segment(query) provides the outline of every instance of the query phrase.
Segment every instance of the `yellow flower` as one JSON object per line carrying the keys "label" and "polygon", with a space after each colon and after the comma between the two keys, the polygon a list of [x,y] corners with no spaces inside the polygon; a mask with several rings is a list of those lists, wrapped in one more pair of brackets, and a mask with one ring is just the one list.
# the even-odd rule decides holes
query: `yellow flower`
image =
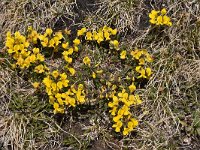
{"label": "yellow flower", "polygon": [[145,60],[148,62],[153,62],[153,59],[151,55],[147,54],[144,55],[146,55]]}
{"label": "yellow flower", "polygon": [[61,75],[60,73],[60,79],[62,80],[66,80],[67,78],[67,77],[66,73],[62,73]]}
{"label": "yellow flower", "polygon": [[110,29],[110,31],[112,35],[116,35],[117,33],[117,29]]}
{"label": "yellow flower", "polygon": [[57,98],[57,100],[60,105],[64,105],[64,103],[62,99],[61,98]]}
{"label": "yellow flower", "polygon": [[157,16],[159,12],[160,11],[152,10],[150,14],[149,12],[149,18],[153,19],[153,18],[157,17]]}
{"label": "yellow flower", "polygon": [[123,50],[120,54],[120,58],[123,59],[127,58],[126,57],[126,50]]}
{"label": "yellow flower", "polygon": [[96,77],[96,73],[94,72],[92,72],[92,76],[95,80]]}
{"label": "yellow flower", "polygon": [[113,120],[114,122],[118,122],[122,117],[122,115],[118,115],[114,117]]}
{"label": "yellow flower", "polygon": [[145,59],[144,58],[140,58],[139,61],[139,65],[144,65],[145,63]]}
{"label": "yellow flower", "polygon": [[138,127],[138,120],[137,120],[133,118],[131,120],[132,124],[131,124],[133,127],[134,129],[137,125]]}
{"label": "yellow flower", "polygon": [[100,44],[103,40],[104,42],[103,30],[102,32],[101,28],[97,34],[98,39],[97,37],[97,43]]}
{"label": "yellow flower", "polygon": [[116,124],[115,124],[111,127],[115,128],[116,133],[117,132],[120,132],[120,128],[122,127],[123,123],[121,121],[117,121]]}
{"label": "yellow flower", "polygon": [[108,31],[107,31],[105,32],[104,33],[104,37],[107,39],[105,40],[110,40],[110,35]]}
{"label": "yellow flower", "polygon": [[[57,37],[60,41],[63,37],[62,32],[58,31],[60,32],[56,32],[55,35],[55,37]],[[55,39],[55,38],[54,38],[54,39]]]}
{"label": "yellow flower", "polygon": [[45,32],[46,34],[50,36],[52,33],[53,32],[52,29],[48,28],[47,28]]}
{"label": "yellow flower", "polygon": [[109,112],[110,112],[112,116],[115,116],[117,111],[117,107],[113,107]]}
{"label": "yellow flower", "polygon": [[30,62],[34,63],[36,60],[36,55],[32,54],[32,56],[31,54],[29,58]]}
{"label": "yellow flower", "polygon": [[54,70],[52,73],[52,76],[56,79],[59,75],[59,74],[58,70]]}
{"label": "yellow flower", "polygon": [[133,95],[129,95],[129,100],[131,105],[134,104],[134,105],[138,105],[142,103],[142,101],[139,96],[139,95],[136,94],[135,96]]}
{"label": "yellow flower", "polygon": [[76,46],[80,44],[80,40],[76,38],[77,39],[73,40],[74,45],[76,45]]}
{"label": "yellow flower", "polygon": [[87,56],[83,58],[83,60],[84,64],[90,66],[91,61],[89,57],[88,58]]}
{"label": "yellow flower", "polygon": [[98,74],[102,74],[103,72],[103,70],[97,70],[96,73]]}
{"label": "yellow flower", "polygon": [[62,98],[62,94],[58,93],[54,96],[56,97],[59,104],[59,105],[63,105],[64,104]]}
{"label": "yellow flower", "polygon": [[150,14],[149,13],[149,18],[150,18],[149,22],[153,24],[156,24],[156,19],[159,12],[160,11],[152,10]]}
{"label": "yellow flower", "polygon": [[136,87],[133,82],[129,87],[130,93],[133,93],[136,89]]}
{"label": "yellow flower", "polygon": [[58,88],[57,89],[57,84],[53,82],[51,84],[51,88],[53,92],[57,92]]}
{"label": "yellow flower", "polygon": [[53,105],[55,101],[55,98],[53,96],[49,96],[49,103]]}
{"label": "yellow flower", "polygon": [[[130,112],[129,111],[130,108],[127,105],[123,105],[123,107],[121,109],[119,109],[119,111],[118,111],[118,115],[120,115],[120,113],[121,113],[121,115],[124,115],[124,116],[130,115]],[[121,111],[121,112],[120,112]]]}
{"label": "yellow flower", "polygon": [[35,82],[33,83],[32,84],[35,89],[37,89],[39,87],[40,83],[39,82]]}
{"label": "yellow flower", "polygon": [[67,52],[68,52],[68,55],[71,55],[73,52],[73,48],[69,48]]}
{"label": "yellow flower", "polygon": [[84,87],[83,84],[79,84],[78,86],[78,90],[83,90]]}
{"label": "yellow flower", "polygon": [[68,87],[69,80],[62,80],[62,83],[64,87]]}
{"label": "yellow flower", "polygon": [[52,95],[52,92],[51,85],[50,87],[46,87],[46,89],[45,90],[49,97],[50,96]]}
{"label": "yellow flower", "polygon": [[152,73],[151,68],[147,67],[149,68],[146,68],[146,72],[148,77],[150,77]]}
{"label": "yellow flower", "polygon": [[112,41],[110,41],[110,43],[113,47],[114,48],[117,50],[119,50],[119,42],[116,40]]}
{"label": "yellow flower", "polygon": [[59,90],[63,88],[63,84],[62,81],[58,81],[57,84],[58,91]]}
{"label": "yellow flower", "polygon": [[64,49],[67,49],[69,45],[69,43],[67,42],[65,43],[63,43],[62,46]]}
{"label": "yellow flower", "polygon": [[45,58],[44,59],[44,55],[40,54],[39,52],[36,57],[36,59],[42,62],[43,62]]}
{"label": "yellow flower", "polygon": [[85,27],[80,30],[78,30],[77,35],[77,36],[81,36],[85,34],[83,33],[85,33],[87,29]]}
{"label": "yellow flower", "polygon": [[67,61],[65,62],[72,63],[72,58],[68,57],[69,56],[64,56],[64,59]]}
{"label": "yellow flower", "polygon": [[124,136],[129,134],[130,131],[128,130],[130,129],[125,127],[123,131],[123,134]]}
{"label": "yellow flower", "polygon": [[164,15],[167,13],[166,9],[164,7],[161,11],[161,14]]}
{"label": "yellow flower", "polygon": [[76,72],[74,68],[70,68],[70,66],[68,69],[72,76],[74,76],[74,75]]}
{"label": "yellow flower", "polygon": [[171,22],[169,17],[165,15],[164,17],[163,15],[163,24],[170,26],[172,25],[172,22]]}
{"label": "yellow flower", "polygon": [[91,32],[87,32],[86,35],[85,39],[86,37],[86,40],[92,40],[92,33]]}
{"label": "yellow flower", "polygon": [[33,52],[34,54],[38,54],[39,52],[39,48],[33,48]]}
{"label": "yellow flower", "polygon": [[163,17],[162,16],[158,16],[156,20],[156,22],[157,20],[156,25],[163,25]]}
{"label": "yellow flower", "polygon": [[51,85],[52,81],[49,76],[48,76],[44,78],[43,81],[44,85],[49,88],[51,87]]}
{"label": "yellow flower", "polygon": [[74,98],[69,97],[65,100],[72,106],[75,107],[75,102],[76,102]]}
{"label": "yellow flower", "polygon": [[35,67],[34,71],[37,73],[44,73],[45,72],[44,67],[43,65],[39,65]]}
{"label": "yellow flower", "polygon": [[74,47],[74,51],[77,52],[78,52],[79,48],[75,45]]}
{"label": "yellow flower", "polygon": [[135,70],[139,73],[141,72],[141,66],[136,66]]}
{"label": "yellow flower", "polygon": [[139,78],[147,78],[146,74],[145,73],[145,69],[141,68],[140,72],[140,76],[137,77]]}
{"label": "yellow flower", "polygon": [[44,38],[42,42],[41,43],[43,47],[47,47],[48,46],[48,42],[49,42],[48,38]]}
{"label": "yellow flower", "polygon": [[93,36],[93,40],[97,40],[96,41],[98,40],[98,36],[96,31],[95,30],[92,32]]}
{"label": "yellow flower", "polygon": [[137,60],[139,60],[142,55],[143,52],[139,50],[135,50],[131,52],[132,57]]}
{"label": "yellow flower", "polygon": [[59,107],[59,104],[58,103],[54,103],[54,114],[59,113],[64,113],[64,109]]}
{"label": "yellow flower", "polygon": [[67,57],[69,55],[68,51],[64,51],[63,53],[62,51],[62,55],[65,57]]}

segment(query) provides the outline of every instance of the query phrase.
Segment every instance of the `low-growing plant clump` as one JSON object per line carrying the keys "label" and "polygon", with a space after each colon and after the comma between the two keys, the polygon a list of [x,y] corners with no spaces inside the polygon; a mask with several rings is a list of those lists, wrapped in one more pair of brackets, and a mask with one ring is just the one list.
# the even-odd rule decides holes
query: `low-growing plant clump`
{"label": "low-growing plant clump", "polygon": [[[114,123],[112,127],[118,132],[122,131],[123,135],[129,134],[138,124],[138,122],[134,115],[134,107],[143,103],[138,94],[134,94],[136,87],[150,78],[152,74],[149,64],[153,61],[152,56],[144,49],[128,50],[122,49],[117,38],[117,29],[113,29],[109,27],[105,26],[103,28],[90,30],[84,27],[77,31],[77,36],[73,40],[69,30],[54,32],[48,27],[43,35],[39,33],[31,27],[29,27],[25,36],[17,31],[12,35],[9,31],[7,35],[6,45],[7,49],[8,57],[12,63],[11,66],[14,70],[18,71],[22,76],[26,76],[36,90],[48,95],[49,103],[52,105],[54,114],[63,113],[74,107],[77,107],[82,104],[87,104],[90,100],[92,94],[87,88],[85,81],[89,80],[92,82],[97,83],[96,87],[96,91],[91,92],[98,93],[94,97],[97,104],[102,98],[107,103]],[[106,70],[106,68],[101,68],[101,64],[97,62],[102,58],[92,58],[88,54],[86,47],[89,45],[93,52],[97,51],[110,54],[115,58],[115,63],[124,66],[128,65],[129,69],[126,73],[119,76],[115,82],[115,75],[110,71]],[[61,64],[56,68],[51,66],[51,61],[60,58]],[[79,68],[74,65],[77,61],[81,62]],[[80,68],[87,73],[83,78]],[[80,61],[80,57],[84,52],[85,56]],[[110,79],[107,80],[100,77],[106,76]],[[127,82],[124,83],[124,77],[126,77]]]}

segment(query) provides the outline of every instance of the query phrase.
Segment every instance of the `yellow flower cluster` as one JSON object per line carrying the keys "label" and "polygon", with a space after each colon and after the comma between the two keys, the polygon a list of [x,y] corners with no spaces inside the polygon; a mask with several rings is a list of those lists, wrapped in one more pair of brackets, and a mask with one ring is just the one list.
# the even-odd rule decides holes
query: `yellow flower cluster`
{"label": "yellow flower cluster", "polygon": [[[8,53],[12,61],[14,66],[20,69],[28,69],[27,73],[31,78],[32,86],[37,90],[44,90],[48,96],[49,102],[54,109],[54,113],[65,113],[66,108],[75,107],[86,102],[86,93],[88,93],[82,84],[77,84],[77,78],[81,82],[91,79],[95,86],[100,85],[100,91],[99,95],[95,94],[90,95],[96,95],[92,98],[110,99],[108,106],[114,123],[112,127],[115,128],[116,133],[121,131],[124,135],[129,134],[138,125],[138,121],[133,116],[133,107],[142,103],[138,94],[134,94],[138,82],[135,82],[135,78],[149,78],[152,74],[151,68],[147,64],[153,61],[151,55],[145,49],[131,51],[122,49],[120,49],[120,43],[116,38],[117,30],[106,26],[102,28],[93,30],[84,27],[77,31],[77,35],[75,39],[71,39],[69,30],[54,32],[48,27],[42,35],[31,27],[29,27],[27,36],[23,36],[17,31],[12,36],[10,32],[7,33],[6,47],[8,48]],[[124,63],[130,62],[128,58],[132,57],[134,71],[128,72],[127,73],[132,79],[132,83],[122,82],[126,80],[120,76],[115,76],[116,74],[103,69],[100,62],[95,59],[97,58],[89,54],[92,53],[82,53],[80,50],[85,48],[83,44],[94,44],[98,48],[101,46],[109,44],[109,50],[113,49],[118,51],[113,54],[118,54],[120,59],[122,59]],[[52,70],[53,65],[49,64],[54,58],[53,52],[58,52],[56,56],[63,56],[59,58],[64,60],[59,67],[63,71],[57,70]],[[75,68],[77,61],[82,63],[89,68],[82,70],[84,75],[75,72],[81,70],[81,68]],[[164,10],[160,11],[165,16]],[[120,92],[119,89],[123,89]]]}
{"label": "yellow flower cluster", "polygon": [[[78,52],[79,48],[78,46],[81,44],[81,41],[77,38],[73,40],[73,45],[71,46],[69,46],[69,42],[64,42],[62,43],[62,47],[64,50],[64,52],[62,54],[64,59],[67,63],[67,66],[72,63],[73,60],[71,56],[72,56],[73,52]],[[70,68],[69,70],[71,70]]]}
{"label": "yellow flower cluster", "polygon": [[17,67],[18,67],[22,69],[27,68],[29,68],[32,64],[37,63],[39,64],[40,63],[44,61],[44,55],[41,54],[39,48],[29,48],[30,43],[28,41],[25,36],[21,35],[18,31],[14,33],[14,35],[13,37],[9,31],[7,34],[6,45],[8,49],[8,52],[12,57],[15,61],[16,68]]}
{"label": "yellow flower cluster", "polygon": [[156,25],[163,25],[172,26],[172,23],[170,17],[169,18],[166,14],[167,12],[165,8],[164,8],[160,11],[152,10],[150,14],[149,12],[149,18],[150,18],[149,22]]}
{"label": "yellow flower cluster", "polygon": [[83,28],[77,31],[77,35],[78,37],[83,36],[85,36],[85,39],[88,41],[95,41],[99,44],[104,41],[109,41],[111,47],[115,49],[119,49],[119,42],[116,40],[112,40],[112,37],[116,35],[117,33],[117,29],[113,29],[107,26],[104,26],[104,27],[97,30],[89,31],[88,32],[86,28]]}
{"label": "yellow flower cluster", "polygon": [[[121,129],[123,126],[123,135],[127,135],[128,134],[138,125],[138,121],[134,118],[131,116],[133,116],[130,109],[131,109],[132,106],[141,104],[142,102],[139,97],[139,95],[128,94],[124,88],[123,90],[116,95],[114,94],[112,97],[112,102],[110,102],[109,101],[108,106],[112,109],[109,111],[113,117],[114,125],[111,127],[115,128],[115,131],[118,132],[122,131]],[[131,90],[130,93],[133,92],[133,87],[130,87]]]}
{"label": "yellow flower cluster", "polygon": [[28,36],[27,37],[29,42],[32,42],[33,44],[37,44],[37,41],[39,37],[39,35],[36,30],[34,30],[30,25],[28,28]]}
{"label": "yellow flower cluster", "polygon": [[83,63],[86,65],[90,66],[91,61],[89,57],[87,56],[83,58]]}
{"label": "yellow flower cluster", "polygon": [[61,42],[61,40],[63,37],[62,32],[55,32],[55,33],[54,35],[52,29],[48,28],[47,28],[44,34],[39,35],[38,37],[40,41],[42,46],[45,47],[50,47],[54,48],[54,51],[57,52],[58,50],[58,46]]}
{"label": "yellow flower cluster", "polygon": [[144,68],[144,67],[147,61],[147,63],[149,63],[153,61],[153,59],[151,55],[147,52],[148,51],[144,49],[140,50],[136,49],[137,50],[131,51],[131,54],[134,60],[138,61],[138,67],[137,65],[135,69],[140,75],[139,74],[138,78],[149,78],[152,74],[151,68],[149,67]]}
{"label": "yellow flower cluster", "polygon": [[[73,85],[71,87],[69,84],[70,81],[67,78],[67,74],[65,73],[59,73],[58,70],[54,70],[53,72],[43,79],[43,83],[45,86],[46,90],[45,90],[49,97],[49,101],[51,105],[52,104],[54,108],[54,113],[64,113],[65,107],[66,106],[70,107],[74,107],[79,104],[83,104],[85,101],[85,95],[84,88],[82,84],[79,84],[77,90],[76,89]],[[65,89],[67,88],[68,90]]]}

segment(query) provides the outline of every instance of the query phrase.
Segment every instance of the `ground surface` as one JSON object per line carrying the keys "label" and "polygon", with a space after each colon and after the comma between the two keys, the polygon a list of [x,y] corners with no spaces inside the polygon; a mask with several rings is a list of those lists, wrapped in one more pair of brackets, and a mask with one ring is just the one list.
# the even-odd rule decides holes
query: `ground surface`
{"label": "ground surface", "polygon": [[[0,149],[73,149],[89,149],[93,150],[122,149],[134,149],[138,150],[161,149],[182,149],[186,150],[195,149],[200,149],[200,2],[197,0],[168,0],[164,2],[159,0],[103,0],[99,1],[95,0],[62,0],[35,0],[34,2],[30,0],[1,0],[0,5],[0,107]],[[153,68],[154,74],[145,87],[137,90],[143,99],[142,110],[138,116],[140,122],[139,125],[134,133],[126,137],[119,136],[112,130],[104,111],[103,106],[92,106],[83,108],[75,114],[67,114],[63,116],[56,115],[52,115],[51,110],[45,102],[45,97],[38,97],[34,95],[34,90],[30,84],[19,76],[6,65],[10,61],[3,57],[6,32],[9,30],[13,31],[20,30],[23,34],[29,25],[42,32],[47,26],[57,30],[68,28],[73,31],[83,26],[95,26],[100,27],[104,25],[108,25],[117,28],[121,37],[121,42],[126,44],[132,47],[145,48],[153,55],[154,59]],[[148,13],[153,9],[160,9],[164,7],[168,10],[168,14],[173,22],[173,26],[157,30],[154,30],[149,23]]]}

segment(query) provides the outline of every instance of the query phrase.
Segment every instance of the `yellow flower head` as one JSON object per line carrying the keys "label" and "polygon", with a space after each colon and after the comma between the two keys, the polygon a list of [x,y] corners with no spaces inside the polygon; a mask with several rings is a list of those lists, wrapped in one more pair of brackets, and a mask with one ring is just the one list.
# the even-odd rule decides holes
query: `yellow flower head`
{"label": "yellow flower head", "polygon": [[123,59],[127,58],[126,57],[126,50],[123,50],[120,54],[120,58]]}
{"label": "yellow flower head", "polygon": [[147,67],[149,68],[146,68],[146,73],[148,77],[150,77],[152,73],[151,68]]}
{"label": "yellow flower head", "polygon": [[47,28],[45,32],[46,34],[50,36],[53,32],[52,29],[48,28]]}
{"label": "yellow flower head", "polygon": [[69,45],[69,43],[67,42],[65,43],[63,43],[62,46],[64,49],[67,49]]}
{"label": "yellow flower head", "polygon": [[36,56],[36,59],[42,62],[43,62],[45,58],[44,55],[43,55],[40,53],[39,52]]}
{"label": "yellow flower head", "polygon": [[111,47],[112,45],[114,49],[119,50],[119,42],[116,40],[112,40],[114,41],[110,41]]}
{"label": "yellow flower head", "polygon": [[34,54],[38,54],[39,52],[39,48],[33,48],[33,52]]}
{"label": "yellow flower head", "polygon": [[110,29],[110,31],[112,35],[116,35],[117,33],[117,29]]}
{"label": "yellow flower head", "polygon": [[115,128],[116,133],[117,132],[120,132],[120,128],[121,128],[123,124],[122,121],[118,120],[120,121],[115,122],[117,123],[115,124],[111,127]]}
{"label": "yellow flower head", "polygon": [[68,69],[71,75],[72,75],[73,77],[76,72],[74,68],[70,68],[70,66]]}
{"label": "yellow flower head", "polygon": [[156,22],[157,20],[156,25],[163,25],[163,17],[162,16],[158,16]]}
{"label": "yellow flower head", "polygon": [[96,73],[94,72],[92,72],[92,76],[95,80],[96,77]]}
{"label": "yellow flower head", "polygon": [[35,82],[33,83],[32,84],[35,89],[37,89],[39,87],[40,83],[39,82]]}
{"label": "yellow flower head", "polygon": [[161,14],[164,15],[167,13],[166,9],[164,7],[161,11]]}
{"label": "yellow flower head", "polygon": [[77,39],[73,40],[74,45],[76,45],[76,46],[80,44],[80,40],[76,38]]}
{"label": "yellow flower head", "polygon": [[133,93],[136,89],[136,87],[133,82],[129,87],[130,93]]}
{"label": "yellow flower head", "polygon": [[66,80],[67,78],[67,77],[66,73],[62,73],[61,75],[60,73],[60,80]]}
{"label": "yellow flower head", "polygon": [[91,32],[87,32],[86,34],[86,38],[85,36],[86,40],[87,40],[91,41],[92,39],[92,33]]}
{"label": "yellow flower head", "polygon": [[159,11],[154,10],[153,9],[149,15],[150,21],[151,22],[149,23],[156,24],[156,19],[158,15]]}
{"label": "yellow flower head", "polygon": [[44,73],[45,72],[44,68],[45,69],[43,65],[39,65],[35,67],[34,71],[37,73]]}
{"label": "yellow flower head", "polygon": [[89,57],[88,58],[87,56],[83,58],[83,63],[86,65],[90,66],[91,61]]}
{"label": "yellow flower head", "polygon": [[54,70],[52,73],[52,76],[56,79],[59,75],[59,74],[58,70]]}
{"label": "yellow flower head", "polygon": [[80,30],[78,30],[77,35],[77,36],[81,36],[84,35],[84,34],[87,30],[85,27]]}

